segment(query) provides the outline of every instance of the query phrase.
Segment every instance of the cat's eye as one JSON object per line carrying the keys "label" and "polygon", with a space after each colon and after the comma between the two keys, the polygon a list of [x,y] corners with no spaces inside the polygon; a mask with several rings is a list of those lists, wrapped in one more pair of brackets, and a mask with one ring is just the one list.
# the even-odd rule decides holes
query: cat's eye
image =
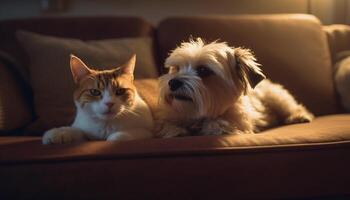
{"label": "cat's eye", "polygon": [[204,65],[199,65],[198,67],[197,65],[196,71],[198,76],[201,77],[206,77],[215,73],[208,67]]}
{"label": "cat's eye", "polygon": [[90,89],[89,91],[92,96],[100,96],[101,94],[101,92],[99,90],[95,89]]}
{"label": "cat's eye", "polygon": [[115,94],[119,96],[125,94],[126,90],[125,88],[118,88],[115,90]]}

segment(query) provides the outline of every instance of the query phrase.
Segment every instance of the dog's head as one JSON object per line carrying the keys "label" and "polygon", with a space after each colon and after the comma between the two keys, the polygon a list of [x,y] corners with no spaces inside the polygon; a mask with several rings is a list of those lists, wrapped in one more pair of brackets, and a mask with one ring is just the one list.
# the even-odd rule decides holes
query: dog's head
{"label": "dog's head", "polygon": [[259,82],[265,78],[255,58],[250,50],[241,48],[234,48],[230,47],[224,42],[214,42],[205,44],[202,39],[198,38],[195,40],[191,40],[183,43],[172,52],[165,62],[165,67],[169,69],[168,73],[160,77],[160,102],[171,110],[172,117],[185,118],[216,117],[224,113],[241,95],[246,93],[249,88],[254,88]]}

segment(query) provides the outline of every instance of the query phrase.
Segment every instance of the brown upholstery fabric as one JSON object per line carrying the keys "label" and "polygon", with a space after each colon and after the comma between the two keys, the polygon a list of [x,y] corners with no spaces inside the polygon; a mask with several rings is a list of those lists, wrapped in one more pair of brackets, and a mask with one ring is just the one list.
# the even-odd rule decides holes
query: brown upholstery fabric
{"label": "brown upholstery fabric", "polygon": [[73,92],[75,87],[70,70],[69,63],[69,55],[74,54],[81,58],[87,65],[97,69],[109,69],[117,67],[121,65],[125,62],[135,53],[137,54],[137,60],[135,70],[135,78],[154,78],[158,76],[157,70],[152,52],[152,38],[125,38],[90,41],[85,41],[48,36],[22,31],[17,33],[18,39],[29,55],[30,61],[30,81],[33,89],[35,110],[38,118],[38,120],[27,129],[30,131],[41,132],[50,128],[66,125],[70,125],[75,115],[75,107],[73,101]]}
{"label": "brown upholstery fabric", "polygon": [[0,171],[1,199],[122,199],[164,199],[168,200],[191,199],[296,199],[314,199],[321,200],[325,197],[330,200],[337,199],[349,199],[350,195],[349,191],[350,177],[349,171],[350,163],[349,151],[350,145],[346,144],[330,144],[327,148],[307,147],[299,150],[281,149],[277,150],[265,149],[258,152],[241,151],[228,154],[223,153],[202,155],[172,156],[125,158],[105,158],[55,162],[36,162],[25,164],[1,164]]}
{"label": "brown upholstery fabric", "polygon": [[41,138],[35,137],[4,137],[0,139],[0,184],[3,190],[0,194],[8,198],[20,197],[33,198],[74,198],[78,197],[91,199],[102,198],[121,198],[192,199],[230,199],[235,198],[272,199],[342,195],[349,195],[350,173],[349,175],[350,159],[349,155],[350,147],[350,115],[335,115],[318,118],[310,124],[301,124],[278,128],[258,134],[226,136],[189,137],[169,139],[154,139],[115,143],[107,142],[90,142],[68,145],[55,145],[47,146],[41,145]]}
{"label": "brown upholstery fabric", "polygon": [[27,70],[28,59],[17,41],[15,33],[19,30],[24,30],[46,35],[50,35],[60,37],[74,38],[84,40],[96,40],[114,38],[153,36],[153,28],[151,25],[141,18],[135,17],[124,17],[118,16],[80,17],[73,16],[69,17],[49,17],[33,18],[6,20],[0,21],[0,50],[8,53],[17,59],[22,63],[22,73],[26,74]]}
{"label": "brown upholstery fabric", "polygon": [[23,127],[29,123],[32,119],[31,111],[28,103],[25,98],[24,94],[21,92],[21,88],[19,84],[18,80],[15,79],[14,72],[10,69],[11,65],[9,63],[5,63],[0,61],[0,132],[6,132],[15,130]]}
{"label": "brown upholstery fabric", "polygon": [[212,41],[218,39],[222,41],[227,41],[230,46],[243,46],[253,50],[262,66],[262,68],[267,77],[274,81],[282,84],[294,94],[299,101],[303,103],[316,115],[322,115],[334,113],[338,110],[335,98],[335,93],[333,83],[331,62],[327,40],[320,23],[315,17],[307,15],[247,15],[245,16],[221,17],[176,17],[167,19],[161,22],[158,28],[157,35],[161,58],[164,59],[170,51],[176,47],[180,42],[188,39],[191,35],[194,37],[202,37],[208,41]]}
{"label": "brown upholstery fabric", "polygon": [[350,49],[350,26],[346,25],[337,24],[333,25],[324,26],[323,29],[326,33],[327,34],[328,42],[333,62],[337,62],[337,54],[340,52],[345,51],[349,51]]}
{"label": "brown upholstery fabric", "polygon": [[[319,143],[340,142],[350,142],[350,123],[349,125],[350,117],[349,113],[342,115],[332,115],[318,118],[311,123],[291,125],[269,130],[258,134],[247,134],[219,136],[203,136],[165,139],[138,140],[134,141],[117,143],[96,141],[69,145],[57,145],[47,146],[41,145],[41,138],[35,137],[2,137],[0,141],[0,161],[5,163],[9,162],[13,163],[18,162],[27,162],[43,160],[72,160],[84,158],[91,158],[111,156],[114,157],[136,157],[146,155],[180,155],[190,153],[203,153],[227,149],[241,150],[246,148],[251,149],[258,149],[268,147],[278,148],[280,146],[288,146],[298,148],[299,145],[310,145]],[[23,149],[30,149],[31,151],[24,152]]]}

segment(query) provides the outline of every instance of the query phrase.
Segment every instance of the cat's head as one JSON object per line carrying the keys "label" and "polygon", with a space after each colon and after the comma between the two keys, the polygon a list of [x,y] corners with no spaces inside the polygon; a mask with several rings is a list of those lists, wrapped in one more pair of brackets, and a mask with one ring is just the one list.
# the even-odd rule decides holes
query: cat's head
{"label": "cat's head", "polygon": [[89,68],[82,60],[71,54],[70,61],[70,66],[74,81],[76,85],[76,88],[74,92],[74,98],[76,106],[91,117],[103,120],[107,120],[112,119],[124,113],[129,112],[135,101],[136,89],[133,83],[134,77],[133,75],[135,66],[136,55],[133,55],[125,64],[110,70],[94,70]]}

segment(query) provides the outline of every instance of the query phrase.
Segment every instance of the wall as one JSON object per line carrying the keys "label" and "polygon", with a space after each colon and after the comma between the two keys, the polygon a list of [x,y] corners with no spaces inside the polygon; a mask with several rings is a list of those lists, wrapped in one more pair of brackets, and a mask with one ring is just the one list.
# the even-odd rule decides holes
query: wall
{"label": "wall", "polygon": [[350,5],[346,3],[347,0],[309,0],[281,0],[192,0],[66,0],[68,4],[66,11],[55,13],[46,13],[41,10],[41,0],[0,0],[0,19],[21,18],[37,16],[58,15],[66,16],[69,15],[132,15],[141,16],[153,23],[156,24],[162,19],[169,16],[180,15],[220,15],[243,14],[289,13],[312,13],[319,17],[325,24],[338,23],[349,23],[349,17],[346,13],[345,8],[349,8]]}
{"label": "wall", "polygon": [[310,13],[311,13],[317,16],[324,24],[343,23],[350,24],[349,18],[350,16],[349,14],[350,10],[350,0],[310,0],[311,4],[310,5]]}

